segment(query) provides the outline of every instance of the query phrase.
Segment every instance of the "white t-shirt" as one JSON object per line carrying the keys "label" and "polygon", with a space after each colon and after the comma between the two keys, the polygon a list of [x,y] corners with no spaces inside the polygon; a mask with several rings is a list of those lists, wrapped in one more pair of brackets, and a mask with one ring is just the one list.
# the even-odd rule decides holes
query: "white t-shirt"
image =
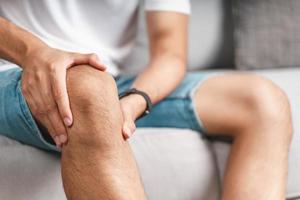
{"label": "white t-shirt", "polygon": [[[85,53],[94,53],[98,54],[103,63],[107,65],[109,72],[114,75],[118,75],[118,65],[132,50],[134,38],[135,38],[138,12],[139,0],[0,0],[0,15],[12,22],[36,35],[49,45],[53,47],[69,51]],[[190,10],[189,0],[145,0],[145,10],[160,11],[171,11],[189,14]]]}

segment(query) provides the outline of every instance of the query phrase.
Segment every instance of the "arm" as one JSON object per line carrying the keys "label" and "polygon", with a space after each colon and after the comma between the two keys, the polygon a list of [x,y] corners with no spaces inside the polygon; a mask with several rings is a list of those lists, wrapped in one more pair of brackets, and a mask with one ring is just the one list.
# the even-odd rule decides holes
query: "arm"
{"label": "arm", "polygon": [[[150,97],[153,103],[157,103],[171,93],[180,83],[185,75],[187,55],[187,40],[188,20],[188,16],[186,15],[173,12],[147,12],[147,22],[150,45],[150,60],[148,65],[144,71],[137,77],[132,87],[136,88],[147,93]],[[146,107],[146,102],[140,95],[131,95],[121,100],[125,121],[123,131],[126,139],[134,132],[135,126],[129,120],[134,120],[143,113]]]}
{"label": "arm", "polygon": [[22,79],[22,92],[34,117],[44,125],[46,126],[50,134],[59,146],[66,141],[67,137],[56,137],[58,136],[67,134],[63,123],[64,122],[66,126],[72,125],[72,116],[66,86],[66,70],[74,65],[83,64],[88,64],[104,71],[104,67],[100,62],[96,56],[91,54],[87,55],[67,52],[52,48],[48,46],[36,36],[0,17],[0,57],[18,65],[23,68]]}
{"label": "arm", "polygon": [[0,58],[2,58],[18,65],[21,67],[25,66],[23,62],[28,55],[33,51],[36,49],[45,48],[46,44],[36,37],[28,32],[22,29],[11,23],[3,18],[0,17]]}

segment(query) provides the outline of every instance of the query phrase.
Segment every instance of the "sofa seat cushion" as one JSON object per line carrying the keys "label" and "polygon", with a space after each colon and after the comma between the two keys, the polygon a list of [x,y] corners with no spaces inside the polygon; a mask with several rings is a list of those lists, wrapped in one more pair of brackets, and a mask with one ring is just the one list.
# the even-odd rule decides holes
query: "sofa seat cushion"
{"label": "sofa seat cushion", "polygon": [[[285,91],[289,98],[291,104],[292,110],[294,130],[294,135],[292,143],[290,150],[289,159],[289,167],[288,182],[287,193],[288,197],[293,198],[300,197],[300,175],[299,171],[300,165],[300,78],[300,68],[290,68],[292,69],[270,70],[256,71],[256,73],[266,76],[272,80]],[[221,142],[214,142],[213,147],[215,153],[217,158],[219,171],[223,178],[228,156],[230,148],[230,146]]]}
{"label": "sofa seat cushion", "polygon": [[[137,161],[149,200],[183,200],[196,199],[215,200],[219,199],[219,187],[216,167],[214,159],[210,149],[210,144],[203,140],[199,134],[191,130],[177,129],[138,129],[136,133],[130,142]],[[20,199],[43,200],[65,200],[60,173],[60,157],[38,149],[25,145],[2,136],[0,136],[0,199],[18,200]]]}

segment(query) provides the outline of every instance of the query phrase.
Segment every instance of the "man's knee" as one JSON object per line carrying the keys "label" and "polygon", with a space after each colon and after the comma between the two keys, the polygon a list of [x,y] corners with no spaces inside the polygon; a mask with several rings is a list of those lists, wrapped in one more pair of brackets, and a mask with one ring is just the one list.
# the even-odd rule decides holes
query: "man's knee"
{"label": "man's knee", "polygon": [[[225,134],[234,135],[241,132],[241,130],[252,129],[263,124],[267,125],[269,128],[273,124],[276,130],[276,124],[286,124],[285,127],[290,128],[291,124],[290,115],[291,117],[289,102],[287,97],[281,89],[269,80],[257,75],[232,74],[230,75],[219,76],[213,77],[204,82],[197,92],[195,97],[197,102],[198,112],[202,120],[208,131],[215,133],[225,132]],[[287,135],[290,135],[291,130],[286,130]]]}
{"label": "man's knee", "polygon": [[76,131],[76,136],[72,136],[71,140],[75,141],[78,144],[82,144],[93,147],[96,146],[98,147],[105,146],[106,149],[111,147],[115,143],[116,137],[120,137],[117,132],[121,130],[120,128],[122,117],[120,110],[120,105],[118,99],[116,84],[112,76],[105,72],[102,72],[91,67],[82,65],[74,67],[68,70],[67,79],[68,92],[74,120],[73,125],[73,131]]}
{"label": "man's knee", "polygon": [[103,104],[109,106],[110,103],[117,100],[117,90],[115,82],[112,76],[105,72],[103,72],[89,66],[81,65],[72,68],[68,70],[67,77],[67,82],[68,92],[71,100],[79,106],[86,109],[87,112],[90,108],[94,109],[96,105],[97,106],[101,106]]}
{"label": "man's knee", "polygon": [[246,92],[243,92],[244,95],[241,96],[241,99],[245,106],[248,111],[252,112],[254,116],[259,118],[263,118],[267,117],[268,119],[276,121],[280,121],[286,119],[290,114],[290,109],[289,102],[288,98],[282,89],[277,86],[271,81],[263,77],[251,75],[251,77],[244,83],[245,87],[244,88]]}
{"label": "man's knee", "polygon": [[290,137],[292,133],[291,120],[291,114],[289,101],[284,91],[277,86],[271,81],[263,77],[255,75],[250,75],[244,84],[244,90],[247,92],[241,92],[240,99],[246,112],[250,113],[249,123],[250,127],[253,127],[253,123],[258,122],[263,125],[272,126],[275,130],[278,125],[283,125],[287,128],[284,137]]}

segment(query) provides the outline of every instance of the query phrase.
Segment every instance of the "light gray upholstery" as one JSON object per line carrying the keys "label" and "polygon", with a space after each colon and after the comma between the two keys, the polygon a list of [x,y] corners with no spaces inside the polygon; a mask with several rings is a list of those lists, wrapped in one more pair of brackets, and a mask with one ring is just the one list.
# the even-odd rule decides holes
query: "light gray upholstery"
{"label": "light gray upholstery", "polygon": [[[213,154],[210,150],[210,144],[200,138],[200,134],[190,130],[162,129],[139,129],[130,142],[139,166],[146,191],[150,200],[197,200],[201,199],[210,200],[217,200],[219,195],[219,179],[216,172],[216,167]],[[59,157],[17,142],[0,135],[0,199],[15,200],[66,200],[63,190],[60,173]]]}
{"label": "light gray upholstery", "polygon": [[136,136],[131,142],[142,176],[146,191],[150,200],[203,200],[216,200],[219,196],[219,181],[216,169],[215,160],[210,148],[210,144],[203,140],[199,133],[190,130],[170,129],[143,129],[138,131]]}

